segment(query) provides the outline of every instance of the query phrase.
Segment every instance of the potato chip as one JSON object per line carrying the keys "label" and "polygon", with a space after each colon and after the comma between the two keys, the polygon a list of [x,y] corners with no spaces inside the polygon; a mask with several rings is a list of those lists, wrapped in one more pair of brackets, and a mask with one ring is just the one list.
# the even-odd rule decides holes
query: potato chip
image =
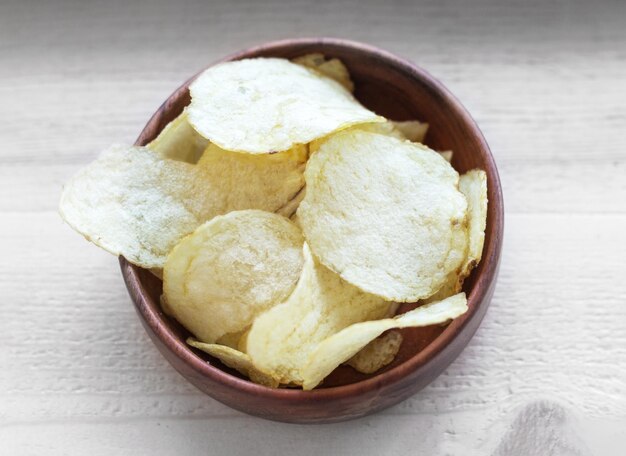
{"label": "potato chip", "polygon": [[229,212],[225,215],[216,217],[201,226],[191,235],[183,239],[169,254],[165,263],[163,289],[169,312],[186,328],[203,342],[212,343],[227,335],[244,331],[260,313],[283,301],[290,295],[298,280],[303,264],[302,251],[303,239],[300,230],[286,218],[276,214],[255,210]]}
{"label": "potato chip", "polygon": [[312,53],[293,59],[292,62],[318,71],[324,75],[336,81],[349,91],[354,92],[354,85],[350,77],[349,71],[339,59],[333,58],[328,61],[323,54],[317,53]]}
{"label": "potato chip", "polygon": [[486,224],[487,210],[487,192],[486,173],[481,170],[472,170],[460,177],[459,188],[468,201],[467,236],[463,239],[456,240],[459,244],[459,252],[462,248],[466,251],[463,260],[457,270],[450,273],[444,285],[432,296],[424,302],[432,302],[444,299],[461,291],[465,279],[479,262],[482,254]]}
{"label": "potato chip", "polygon": [[390,137],[356,130],[337,133],[329,138],[309,160],[305,173],[306,195],[297,211],[299,222],[312,251],[324,265],[341,275],[343,279],[365,291],[391,301],[412,302],[431,295],[442,286],[449,272],[456,270],[464,257],[464,251],[458,252],[457,239],[466,235],[464,223],[467,202],[458,189],[459,175],[440,155],[424,146]]}
{"label": "potato chip", "polygon": [[417,143],[424,143],[424,140],[429,127],[429,123],[424,123],[414,120],[409,121],[390,121],[395,129],[401,133],[404,137],[404,138]]}
{"label": "potato chip", "polygon": [[65,185],[60,202],[60,214],[70,225],[89,240],[115,255],[122,255],[132,263],[145,268],[162,268],[167,255],[180,239],[191,232],[202,223],[214,217],[234,210],[259,209],[274,212],[294,198],[304,185],[303,168],[306,158],[306,148],[302,146],[273,156],[252,157],[224,151],[211,144],[197,165],[163,158],[144,147],[113,146],[92,163],[78,173]]}
{"label": "potato chip", "polygon": [[[428,124],[417,121],[395,121],[387,120],[383,122],[363,123],[350,128],[354,130],[360,130],[390,136],[402,140],[409,140],[418,144],[422,143],[425,135],[428,128]],[[317,151],[323,142],[324,142],[332,136],[332,134],[312,141],[309,145],[310,156]],[[446,158],[448,155],[443,155],[449,163],[452,155],[450,150],[450,159]],[[447,152],[441,154],[447,154]]]}
{"label": "potato chip", "polygon": [[401,332],[392,330],[371,341],[362,349],[345,363],[358,371],[365,374],[371,374],[379,370],[393,361],[399,350],[403,340]]}
{"label": "potato chip", "polygon": [[467,258],[464,267],[464,274],[466,275],[481,261],[485,235],[488,202],[487,189],[487,177],[485,171],[474,169],[461,176],[459,182],[459,189],[466,197],[468,204],[468,231],[469,245]]}
{"label": "potato chip", "polygon": [[303,187],[300,192],[280,209],[276,211],[276,213],[284,216],[289,218],[293,218],[299,205],[304,198],[305,194],[305,190]]}
{"label": "potato chip", "polygon": [[374,321],[368,321],[354,324],[332,335],[316,346],[309,356],[306,364],[302,370],[303,389],[310,390],[316,386],[339,365],[348,360],[374,339],[389,329],[412,327],[420,327],[443,323],[464,314],[467,310],[466,294],[460,293],[445,300],[434,303],[424,305],[392,319],[386,319]]}
{"label": "potato chip", "polygon": [[218,190],[196,173],[193,165],[177,161],[162,159],[155,153],[145,148],[137,147],[112,146],[95,161],[80,171],[64,186],[59,211],[68,224],[92,242],[115,255],[124,255],[131,263],[147,268],[162,268],[167,254],[181,237],[193,231],[199,224],[224,210],[223,204],[212,195]]}
{"label": "potato chip", "polygon": [[158,136],[151,142],[146,147],[158,153],[164,158],[181,161],[189,163],[197,163],[208,144],[207,140],[195,131],[188,121],[186,109],[179,116],[165,126]]}
{"label": "potato chip", "polygon": [[300,145],[282,153],[259,155],[243,154],[224,150],[213,144],[209,144],[197,165],[211,182],[219,182],[219,188],[220,194],[228,208],[239,209],[255,208],[273,212],[278,210],[294,200],[305,184],[303,174],[307,157],[308,151],[306,146]]}
{"label": "potato chip", "polygon": [[190,86],[192,100],[188,109],[189,121],[200,134],[223,149],[256,154],[284,151],[298,144],[304,144],[335,131],[360,123],[385,120],[361,106],[348,91],[335,81],[311,70],[283,59],[271,58],[257,58],[223,63],[210,68],[200,75]]}
{"label": "potato chip", "polygon": [[438,152],[447,162],[451,163],[453,155],[453,151],[449,150],[445,151],[442,151]]}
{"label": "potato chip", "polygon": [[255,366],[281,383],[301,384],[302,380],[300,370],[306,361],[309,354],[319,342],[338,331],[356,322],[380,318],[387,313],[390,304],[377,297],[362,292],[357,288],[343,281],[340,277],[317,262],[306,244],[303,249],[304,263],[301,276],[293,292],[285,302],[274,307],[255,320],[247,337],[246,351],[250,356]]}
{"label": "potato chip", "polygon": [[275,388],[279,385],[275,380],[259,371],[253,365],[249,356],[235,349],[223,345],[204,343],[189,337],[186,342],[191,346],[198,349],[212,356],[219,359],[222,363],[231,368],[236,370],[254,382],[262,385]]}

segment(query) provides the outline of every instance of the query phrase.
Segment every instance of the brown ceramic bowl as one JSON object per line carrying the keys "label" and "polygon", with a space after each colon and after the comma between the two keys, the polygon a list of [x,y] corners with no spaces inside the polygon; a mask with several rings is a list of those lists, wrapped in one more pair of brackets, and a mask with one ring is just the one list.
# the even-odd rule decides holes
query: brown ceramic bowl
{"label": "brown ceramic bowl", "polygon": [[[461,173],[479,167],[488,173],[489,205],[483,260],[465,283],[464,289],[468,296],[469,311],[446,327],[439,326],[403,330],[404,342],[394,362],[374,375],[363,375],[346,366],[337,368],[320,388],[307,392],[295,389],[272,389],[252,383],[210,356],[189,347],[185,342],[188,332],[162,312],[159,303],[162,283],[148,272],[130,264],[120,256],[121,269],[132,300],[146,330],[160,351],[176,370],[202,391],[219,401],[243,412],[273,420],[300,423],[319,423],[340,421],[359,417],[396,404],[428,385],[454,360],[468,343],[480,324],[493,294],[498,270],[503,235],[503,202],[497,169],[487,144],[476,124],[463,107],[443,85],[416,65],[377,48],[344,40],[315,38],[280,41],[255,47],[227,57],[222,61],[263,56],[293,58],[307,53],[316,52],[341,59],[349,69],[356,86],[355,95],[364,105],[382,115],[395,120],[417,119],[430,122],[426,143],[436,150],[454,150],[453,166]],[[154,139],[164,126],[178,115],[190,101],[188,88],[193,77],[173,93],[151,118],[137,140],[137,145],[143,145]]]}

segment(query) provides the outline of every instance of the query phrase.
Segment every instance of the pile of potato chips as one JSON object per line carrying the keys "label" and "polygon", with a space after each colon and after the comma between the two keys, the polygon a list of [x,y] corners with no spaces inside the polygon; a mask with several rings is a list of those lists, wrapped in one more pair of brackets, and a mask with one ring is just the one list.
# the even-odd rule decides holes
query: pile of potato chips
{"label": "pile of potato chips", "polygon": [[[343,362],[364,373],[372,373],[393,361],[402,343],[401,328],[443,324],[468,310],[462,283],[482,257],[487,208],[487,186],[485,171],[473,170],[460,177],[450,164],[452,152],[435,152],[422,144],[429,125],[416,121],[392,122],[363,107],[352,95],[354,84],[341,61],[313,53],[293,60],[261,58],[222,63],[205,71],[190,85],[191,104],[146,147],[113,146],[66,183],[59,208],[67,223],[93,243],[163,278],[162,308],[193,334],[188,344],[209,354],[258,383],[272,387],[289,386],[312,389]],[[399,303],[420,302],[416,309],[394,317]]]}

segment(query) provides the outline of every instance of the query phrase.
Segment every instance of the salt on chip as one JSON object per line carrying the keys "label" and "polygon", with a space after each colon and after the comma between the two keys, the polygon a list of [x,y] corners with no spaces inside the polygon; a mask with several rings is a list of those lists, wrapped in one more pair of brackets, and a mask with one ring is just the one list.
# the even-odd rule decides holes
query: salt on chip
{"label": "salt on chip", "polygon": [[253,365],[249,356],[242,352],[227,346],[216,344],[203,343],[192,338],[188,338],[187,343],[191,346],[198,349],[212,356],[219,359],[222,363],[231,368],[236,370],[254,382],[262,385],[275,388],[279,385],[275,380],[259,371]]}
{"label": "salt on chip", "polygon": [[164,158],[181,161],[189,163],[197,163],[208,144],[207,140],[195,131],[189,123],[186,110],[184,110],[181,114],[165,126],[158,136],[146,146],[150,149],[158,153]]}
{"label": "salt on chip", "polygon": [[361,289],[390,301],[413,302],[431,295],[443,285],[448,273],[457,269],[464,257],[464,252],[457,251],[457,239],[465,236],[464,222],[467,205],[465,198],[458,190],[458,173],[437,153],[422,145],[356,129],[332,135],[309,160],[305,173],[306,194],[297,211],[299,223],[313,252],[325,266],[336,272],[345,280]]}
{"label": "salt on chip", "polygon": [[187,110],[190,122],[200,134],[223,149],[258,154],[285,151],[298,144],[304,144],[335,131],[360,123],[384,121],[381,117],[361,106],[348,91],[337,82],[314,71],[283,59],[273,58],[257,58],[223,63],[207,69],[190,86],[192,100]]}
{"label": "salt on chip", "polygon": [[379,370],[393,361],[401,346],[403,338],[400,332],[392,330],[378,337],[370,342],[345,363],[358,371],[365,374],[371,374]]}
{"label": "salt on chip", "polygon": [[328,59],[321,53],[311,53],[299,57],[292,60],[292,62],[318,71],[324,75],[336,81],[346,88],[350,92],[354,92],[354,85],[352,81],[348,70],[341,60],[336,58]]}
{"label": "salt on chip", "polygon": [[307,363],[302,370],[303,384],[303,389],[310,390],[316,386],[339,365],[352,357],[373,340],[384,332],[391,329],[413,327],[421,327],[444,323],[457,317],[467,312],[467,303],[465,294],[461,293],[441,301],[424,305],[392,319],[385,319],[354,324],[332,335],[319,344],[310,354]]}
{"label": "salt on chip", "polygon": [[362,292],[357,288],[347,283],[334,273],[317,262],[306,244],[303,249],[304,261],[303,270],[295,289],[288,299],[260,316],[255,320],[247,337],[245,350],[251,358],[255,366],[281,383],[302,384],[302,379],[300,372],[310,353],[320,341],[353,323],[382,317],[388,313],[389,303],[375,296]]}
{"label": "salt on chip", "polygon": [[255,210],[231,212],[208,221],[179,243],[168,256],[165,264],[163,288],[168,310],[181,324],[203,342],[213,343],[226,336],[245,331],[259,314],[284,301],[292,292],[300,275],[303,263],[302,251],[303,239],[299,228],[287,219],[277,214]]}

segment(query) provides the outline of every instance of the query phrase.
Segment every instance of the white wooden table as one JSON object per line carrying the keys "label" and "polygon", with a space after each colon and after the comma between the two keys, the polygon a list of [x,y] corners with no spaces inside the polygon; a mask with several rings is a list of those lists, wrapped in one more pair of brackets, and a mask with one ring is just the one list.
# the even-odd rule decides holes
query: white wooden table
{"label": "white wooden table", "polygon": [[[581,455],[626,455],[626,142],[626,3],[528,1],[505,5],[500,1],[422,3],[371,0],[330,3],[307,1],[139,2],[24,2],[3,0],[0,4],[0,374],[0,455],[122,454],[346,454]],[[505,247],[499,283],[490,310],[471,344],[438,380],[410,400],[369,418],[335,425],[301,426],[273,423],[240,414],[199,393],[168,365],[143,332],[124,288],[116,258],[93,247],[63,224],[56,212],[61,183],[111,142],[131,143],[160,102],[189,75],[219,56],[272,39],[315,35],[339,36],[368,42],[413,60],[443,81],[460,98],[480,124],[495,155],[503,181],[506,211]]]}

